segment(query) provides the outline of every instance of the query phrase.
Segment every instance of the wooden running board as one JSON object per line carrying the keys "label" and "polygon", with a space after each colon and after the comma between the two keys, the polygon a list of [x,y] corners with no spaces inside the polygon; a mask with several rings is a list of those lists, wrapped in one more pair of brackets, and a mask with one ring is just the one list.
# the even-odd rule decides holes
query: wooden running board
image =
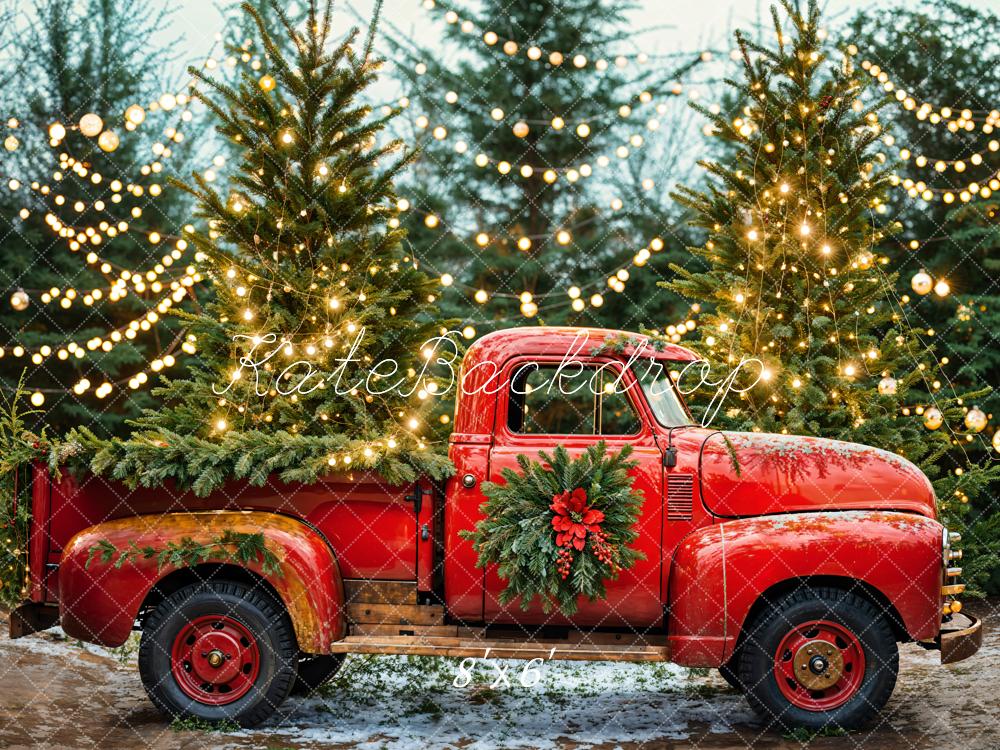
{"label": "wooden running board", "polygon": [[669,657],[663,634],[635,634],[569,630],[564,637],[545,637],[515,629],[472,627],[446,623],[445,609],[439,605],[419,604],[415,583],[402,581],[374,581],[348,578],[344,583],[348,636],[331,647],[331,653],[401,654],[464,657],[484,657],[488,650],[490,657],[524,659],[540,658],[629,661],[663,661]]}
{"label": "wooden running board", "polygon": [[535,658],[550,659],[647,662],[668,660],[666,645],[651,643],[645,638],[632,638],[619,642],[596,642],[582,638],[578,640],[540,640],[484,639],[473,637],[455,637],[424,635],[372,635],[351,634],[331,646],[331,653],[397,654],[460,657],[484,657],[489,650],[489,658],[531,659]]}

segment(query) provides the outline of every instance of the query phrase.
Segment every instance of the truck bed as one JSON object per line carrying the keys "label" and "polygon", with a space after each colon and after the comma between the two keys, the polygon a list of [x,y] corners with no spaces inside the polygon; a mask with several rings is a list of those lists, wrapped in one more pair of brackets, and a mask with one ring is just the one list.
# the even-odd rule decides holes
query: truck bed
{"label": "truck bed", "polygon": [[[333,475],[313,484],[286,484],[274,478],[260,488],[243,481],[230,482],[221,490],[202,498],[168,484],[156,489],[130,487],[95,475],[52,477],[44,464],[38,463],[32,470],[32,524],[30,536],[31,600],[35,602],[57,602],[59,560],[62,552],[76,533],[96,524],[120,518],[175,512],[223,510],[267,511],[298,518],[320,532],[337,551],[338,562],[344,578],[415,582],[418,574],[417,517],[413,500],[418,486],[430,493],[430,482],[392,487],[367,471]],[[432,505],[429,501],[425,512],[430,515]],[[377,526],[379,534],[369,533]]]}

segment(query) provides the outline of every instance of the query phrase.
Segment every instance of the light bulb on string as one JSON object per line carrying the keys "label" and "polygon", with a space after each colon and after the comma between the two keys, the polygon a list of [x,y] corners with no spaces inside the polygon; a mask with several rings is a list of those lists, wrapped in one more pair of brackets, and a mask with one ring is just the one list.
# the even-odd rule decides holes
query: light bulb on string
{"label": "light bulb on string", "polygon": [[125,112],[125,118],[127,122],[136,126],[142,123],[145,119],[145,111],[140,105],[133,104],[128,107]]}
{"label": "light bulb on string", "polygon": [[114,131],[106,130],[101,132],[98,138],[98,144],[100,148],[106,152],[113,152],[118,148],[120,141],[118,136]]}
{"label": "light bulb on string", "polygon": [[10,302],[12,308],[16,311],[21,312],[28,308],[30,301],[30,299],[27,293],[22,289],[18,289],[11,295]]}
{"label": "light bulb on string", "polygon": [[79,127],[82,134],[88,137],[94,137],[102,132],[104,125],[102,118],[96,114],[92,113],[88,113],[83,115],[79,121]]}

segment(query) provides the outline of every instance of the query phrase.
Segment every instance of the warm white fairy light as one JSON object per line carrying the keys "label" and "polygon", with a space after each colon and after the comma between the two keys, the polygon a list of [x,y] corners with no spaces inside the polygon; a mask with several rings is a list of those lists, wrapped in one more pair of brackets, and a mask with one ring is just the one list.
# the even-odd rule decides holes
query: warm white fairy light
{"label": "warm white fairy light", "polygon": [[[149,331],[173,305],[181,301],[187,294],[187,288],[200,280],[200,274],[196,272],[184,278],[187,283],[176,282],[172,292],[161,299],[153,309],[149,310],[143,315],[122,326],[102,335],[92,337],[85,342],[69,341],[56,345],[55,349],[48,345],[41,347],[31,355],[32,362],[37,365],[55,353],[59,359],[66,359],[70,356],[80,359],[85,357],[87,351],[95,351],[108,352],[123,342],[135,339],[139,333]],[[12,352],[20,350],[22,354],[26,351],[23,346],[14,344]]]}
{"label": "warm white fairy light", "polygon": [[[565,54],[557,50],[549,50],[535,43],[507,39],[502,41],[496,31],[482,28],[469,19],[463,19],[453,10],[449,9],[443,12],[443,17],[446,23],[457,26],[466,34],[477,35],[486,46],[498,49],[508,56],[513,56],[522,52],[532,62],[545,62],[556,67],[562,65],[565,59]],[[617,55],[612,62],[616,68],[623,68],[633,64],[644,65],[649,62],[649,55],[643,51],[626,55]],[[590,61],[585,55],[577,54],[572,59],[572,64],[579,69],[591,65],[600,71],[608,70],[610,62],[602,57]],[[423,7],[429,10],[440,10],[432,0],[424,0]],[[703,51],[699,58],[703,62],[711,60],[711,54]]]}
{"label": "warm white fairy light", "polygon": [[[528,179],[537,172],[541,172],[546,183],[554,183],[560,174],[564,174],[568,181],[575,182],[581,177],[589,177],[593,172],[593,165],[585,161],[577,165],[567,165],[556,167],[540,164],[512,162],[480,152],[470,156],[476,165],[483,168],[493,165],[501,175],[514,173]],[[614,149],[615,155],[622,160],[632,155],[632,149],[642,148],[646,143],[645,138],[639,133],[634,133],[627,137],[624,143]],[[588,123],[581,123],[575,130],[581,137],[586,138],[592,133]],[[608,168],[613,163],[607,155],[599,155],[596,159],[597,167]],[[468,144],[464,141],[459,141],[456,145],[455,151],[460,154],[468,154]],[[421,114],[417,123],[422,129],[431,128],[430,119]],[[496,107],[493,112],[494,119],[503,117],[503,111]],[[443,128],[442,137],[447,137],[447,129]]]}

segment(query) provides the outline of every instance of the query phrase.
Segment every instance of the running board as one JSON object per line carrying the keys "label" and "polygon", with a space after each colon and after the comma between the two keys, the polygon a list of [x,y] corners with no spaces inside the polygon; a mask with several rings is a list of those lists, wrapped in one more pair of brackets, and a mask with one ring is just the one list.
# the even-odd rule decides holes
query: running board
{"label": "running board", "polygon": [[607,634],[601,634],[601,638],[593,640],[585,639],[572,641],[564,639],[542,640],[490,639],[417,635],[388,636],[384,635],[350,635],[332,645],[329,653],[353,653],[469,657],[524,659],[547,659],[645,662],[667,661],[669,653],[661,637],[612,636],[614,642],[596,642],[605,640]]}

